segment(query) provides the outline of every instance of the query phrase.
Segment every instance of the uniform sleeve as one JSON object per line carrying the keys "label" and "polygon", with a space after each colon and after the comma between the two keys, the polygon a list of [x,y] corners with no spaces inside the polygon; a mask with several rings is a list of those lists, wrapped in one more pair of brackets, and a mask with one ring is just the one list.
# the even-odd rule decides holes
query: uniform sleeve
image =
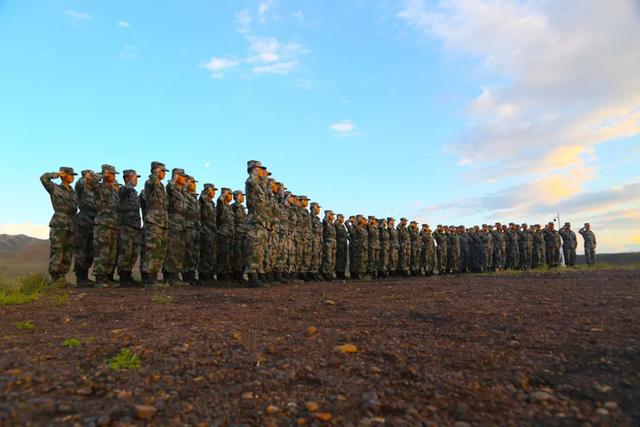
{"label": "uniform sleeve", "polygon": [[40,178],[40,180],[46,191],[51,194],[55,190],[55,186],[52,180],[56,178],[57,174],[55,173],[44,173]]}

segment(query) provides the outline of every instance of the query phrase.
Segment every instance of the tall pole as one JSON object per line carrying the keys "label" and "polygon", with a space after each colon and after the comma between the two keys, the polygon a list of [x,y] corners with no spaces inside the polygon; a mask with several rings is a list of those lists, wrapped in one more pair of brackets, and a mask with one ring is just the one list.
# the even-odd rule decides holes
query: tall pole
{"label": "tall pole", "polygon": [[[566,266],[564,256],[564,252],[561,246],[559,253],[560,251],[560,262],[562,266]],[[557,215],[558,227],[560,230],[561,224],[559,211],[557,211]]]}

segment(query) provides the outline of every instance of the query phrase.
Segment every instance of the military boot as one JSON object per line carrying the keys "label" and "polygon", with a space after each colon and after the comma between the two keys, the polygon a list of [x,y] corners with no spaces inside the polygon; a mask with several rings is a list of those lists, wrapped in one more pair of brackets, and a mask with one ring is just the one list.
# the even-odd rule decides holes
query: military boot
{"label": "military boot", "polygon": [[263,282],[259,279],[259,277],[257,273],[249,273],[249,277],[248,286],[250,288],[260,288],[264,287],[264,286]]}
{"label": "military boot", "polygon": [[133,285],[132,277],[132,273],[128,271],[119,271],[119,281],[121,286],[124,287],[132,287]]}
{"label": "military boot", "polygon": [[264,273],[258,273],[258,277],[259,279],[262,283],[264,285],[269,282],[267,275]]}
{"label": "military boot", "polygon": [[109,286],[108,280],[106,275],[97,275],[96,278],[95,282],[93,286],[95,288],[108,288]]}
{"label": "military boot", "polygon": [[90,281],[88,277],[88,270],[76,270],[76,281],[77,287],[84,288],[90,287],[93,285],[93,281]]}
{"label": "military boot", "polygon": [[275,272],[273,276],[274,276],[274,280],[279,282],[282,283],[286,283],[288,282],[281,272]]}

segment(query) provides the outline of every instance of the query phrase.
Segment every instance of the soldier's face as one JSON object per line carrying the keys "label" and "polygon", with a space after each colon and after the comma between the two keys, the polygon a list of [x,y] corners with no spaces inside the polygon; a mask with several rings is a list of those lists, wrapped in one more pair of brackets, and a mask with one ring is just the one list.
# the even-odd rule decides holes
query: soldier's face
{"label": "soldier's face", "polygon": [[67,184],[69,184],[73,183],[75,179],[75,175],[68,174],[64,172],[60,172],[59,174],[62,181],[63,182]]}
{"label": "soldier's face", "polygon": [[196,183],[192,181],[189,184],[189,190],[192,194],[193,193],[196,191]]}
{"label": "soldier's face", "polygon": [[258,168],[257,174],[258,178],[263,178],[265,177],[267,173],[265,169],[261,168]]}
{"label": "soldier's face", "polygon": [[125,182],[132,185],[132,186],[136,187],[138,183],[138,179],[136,175],[129,175],[129,176],[125,178]]}
{"label": "soldier's face", "polygon": [[586,230],[590,230],[590,224],[586,223],[588,224],[585,224],[585,228]]}
{"label": "soldier's face", "polygon": [[302,206],[305,208],[307,208],[309,203],[307,199],[303,199],[302,202]]}
{"label": "soldier's face", "polygon": [[113,183],[115,180],[115,174],[114,174],[110,171],[103,171],[103,180],[107,183]]}
{"label": "soldier's face", "polygon": [[176,182],[177,184],[182,186],[185,185],[186,181],[186,177],[181,175],[177,175],[176,178]]}
{"label": "soldier's face", "polygon": [[153,170],[154,173],[160,181],[164,179],[166,175],[166,171],[162,168],[159,167]]}
{"label": "soldier's face", "polygon": [[394,221],[389,221],[388,224],[389,227],[394,227],[395,223]]}
{"label": "soldier's face", "polygon": [[279,192],[279,186],[276,182],[272,182],[271,184],[271,188],[273,193],[276,194]]}
{"label": "soldier's face", "polygon": [[338,217],[338,222],[339,224],[343,224],[344,222],[344,217]]}
{"label": "soldier's face", "polygon": [[215,193],[216,193],[214,189],[213,188],[209,188],[208,191],[209,197],[213,199],[215,197]]}
{"label": "soldier's face", "polygon": [[327,216],[328,220],[330,221],[334,221],[334,215],[333,213],[329,213]]}
{"label": "soldier's face", "polygon": [[227,202],[230,202],[232,199],[232,194],[229,192],[225,192],[224,196],[224,200]]}

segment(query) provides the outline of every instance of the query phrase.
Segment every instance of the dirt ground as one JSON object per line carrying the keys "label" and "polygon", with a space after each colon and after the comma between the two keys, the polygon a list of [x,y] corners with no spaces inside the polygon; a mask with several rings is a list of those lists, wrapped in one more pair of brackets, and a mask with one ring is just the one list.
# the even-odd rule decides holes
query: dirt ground
{"label": "dirt ground", "polygon": [[[31,305],[0,307],[0,424],[67,425],[168,425],[458,425],[606,425],[625,426],[640,425],[640,270],[596,270],[567,273],[539,273],[418,278],[376,281],[290,284],[259,290],[235,288],[195,288],[169,291],[164,295],[139,289],[72,290],[67,297],[45,298]],[[125,347],[140,355],[140,368],[115,371],[106,363]],[[33,329],[19,329],[15,323],[33,321]],[[80,341],[73,346],[62,344],[71,337]]]}

